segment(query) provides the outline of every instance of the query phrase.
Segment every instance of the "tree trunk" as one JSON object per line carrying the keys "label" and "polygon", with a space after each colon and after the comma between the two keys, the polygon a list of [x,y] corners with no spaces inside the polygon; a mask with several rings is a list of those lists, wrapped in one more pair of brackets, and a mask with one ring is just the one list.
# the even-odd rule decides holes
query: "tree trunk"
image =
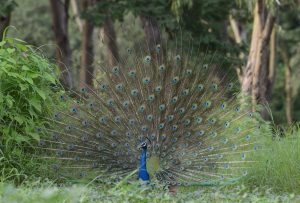
{"label": "tree trunk", "polygon": [[[71,4],[72,8],[76,23],[77,23],[80,33],[81,32],[83,31],[83,25],[82,21],[80,17],[80,11],[79,4],[78,0],[71,0]],[[83,0],[84,3],[85,0]]]}
{"label": "tree trunk", "polygon": [[9,26],[10,22],[11,15],[10,13],[5,16],[0,16],[0,41],[2,41],[3,36],[5,28],[8,26]]}
{"label": "tree trunk", "polygon": [[103,40],[107,47],[107,50],[109,66],[112,67],[117,65],[119,61],[119,56],[117,44],[116,39],[116,34],[114,29],[112,20],[109,17],[104,23],[102,31],[103,35]]}
{"label": "tree trunk", "polygon": [[147,47],[149,50],[152,56],[155,55],[156,46],[159,44],[161,44],[161,39],[160,30],[157,22],[154,18],[142,15],[140,17],[145,34],[146,38]]}
{"label": "tree trunk", "polygon": [[250,51],[247,64],[243,74],[242,89],[243,93],[251,96],[253,107],[252,111],[256,111],[256,104],[260,104],[264,107],[261,114],[264,119],[268,119],[268,112],[266,106],[268,101],[267,94],[271,94],[272,90],[273,83],[274,77],[269,78],[269,49],[270,37],[274,26],[275,20],[275,16],[266,10],[265,3],[263,0],[258,0],[256,3],[254,13],[254,19],[252,35]]}
{"label": "tree trunk", "polygon": [[292,116],[292,87],[291,74],[292,74],[289,57],[287,49],[286,50],[285,45],[281,45],[282,48],[280,52],[284,63],[285,69],[285,106],[285,110],[287,122],[288,124],[292,124],[293,121]]}
{"label": "tree trunk", "polygon": [[72,56],[68,35],[68,16],[69,0],[50,0],[51,10],[52,8],[53,28],[54,32],[57,45],[58,45],[57,50],[57,56],[58,64],[61,70],[61,81],[64,87],[69,89],[73,89],[72,73],[71,68],[72,70]]}
{"label": "tree trunk", "polygon": [[[93,73],[94,69],[93,67],[94,55],[93,36],[93,32],[94,28],[93,24],[86,19],[81,21],[82,23],[82,27],[81,56],[80,77],[80,85],[83,86],[87,85],[91,87],[93,86]],[[92,1],[90,0],[82,0],[82,7],[81,5],[82,10],[86,10],[92,3]]]}

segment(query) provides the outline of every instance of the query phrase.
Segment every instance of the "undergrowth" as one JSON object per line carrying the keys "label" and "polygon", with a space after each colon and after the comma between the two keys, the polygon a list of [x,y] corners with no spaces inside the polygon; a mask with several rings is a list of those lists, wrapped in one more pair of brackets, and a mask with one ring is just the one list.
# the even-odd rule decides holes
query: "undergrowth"
{"label": "undergrowth", "polygon": [[1,134],[0,145],[0,169],[1,167],[0,181],[11,179],[19,182],[26,177],[26,174],[35,172],[34,162],[30,157],[26,156],[26,152],[32,150],[31,147],[32,142],[39,139],[39,135],[36,128],[45,122],[45,117],[50,113],[57,103],[53,96],[58,89],[58,72],[56,66],[48,62],[46,58],[32,47],[21,40],[10,38],[4,38],[0,43],[0,130]]}

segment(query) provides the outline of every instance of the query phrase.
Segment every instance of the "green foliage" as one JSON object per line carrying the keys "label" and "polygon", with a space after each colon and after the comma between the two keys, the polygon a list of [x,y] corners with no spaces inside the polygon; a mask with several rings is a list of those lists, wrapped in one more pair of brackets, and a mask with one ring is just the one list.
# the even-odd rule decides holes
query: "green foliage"
{"label": "green foliage", "polygon": [[10,13],[17,5],[15,1],[16,0],[0,0],[0,6],[1,4],[0,11],[0,16],[4,16]]}
{"label": "green foliage", "polygon": [[48,115],[56,102],[53,90],[58,84],[56,67],[48,62],[44,57],[40,55],[30,46],[20,40],[11,38],[5,38],[0,44],[0,122],[1,142],[0,149],[1,157],[0,162],[1,174],[4,178],[16,176],[19,177],[20,175],[31,162],[24,154],[24,151],[30,150],[29,146],[33,140],[39,139],[39,135],[36,131],[38,126],[42,125],[46,121],[42,119]]}
{"label": "green foliage", "polygon": [[255,157],[256,162],[251,169],[249,177],[245,180],[245,184],[246,184],[250,187],[272,188],[275,191],[294,192],[299,193],[300,189],[300,130],[299,126],[295,126],[285,130],[276,130],[274,135],[268,130],[264,133],[259,141],[261,143],[265,143],[265,148],[257,153]]}

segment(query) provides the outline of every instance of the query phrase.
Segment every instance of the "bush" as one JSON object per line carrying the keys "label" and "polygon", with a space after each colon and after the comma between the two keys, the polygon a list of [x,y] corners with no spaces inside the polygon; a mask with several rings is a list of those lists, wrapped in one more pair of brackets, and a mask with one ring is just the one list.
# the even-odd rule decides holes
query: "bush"
{"label": "bush", "polygon": [[38,140],[39,136],[36,131],[37,127],[41,125],[45,122],[44,118],[49,114],[56,103],[53,90],[57,89],[58,85],[58,74],[56,66],[53,65],[32,47],[21,40],[9,38],[5,38],[0,43],[0,130],[1,134],[0,147],[0,152],[3,156],[0,160],[0,167],[2,170],[2,175],[7,174],[10,176],[19,172],[16,172],[22,168],[22,157],[25,156],[23,152],[30,149],[33,140]]}

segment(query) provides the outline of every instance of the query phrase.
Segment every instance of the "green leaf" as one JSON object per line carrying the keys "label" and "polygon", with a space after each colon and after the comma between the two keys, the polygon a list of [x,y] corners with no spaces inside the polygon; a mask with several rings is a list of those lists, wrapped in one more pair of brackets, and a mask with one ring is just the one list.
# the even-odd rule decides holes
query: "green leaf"
{"label": "green leaf", "polygon": [[41,89],[37,88],[35,89],[36,91],[43,100],[47,99],[46,98],[46,95],[45,94]]}
{"label": "green leaf", "polygon": [[28,100],[30,105],[31,105],[39,112],[41,112],[41,103],[37,98],[33,97]]}

